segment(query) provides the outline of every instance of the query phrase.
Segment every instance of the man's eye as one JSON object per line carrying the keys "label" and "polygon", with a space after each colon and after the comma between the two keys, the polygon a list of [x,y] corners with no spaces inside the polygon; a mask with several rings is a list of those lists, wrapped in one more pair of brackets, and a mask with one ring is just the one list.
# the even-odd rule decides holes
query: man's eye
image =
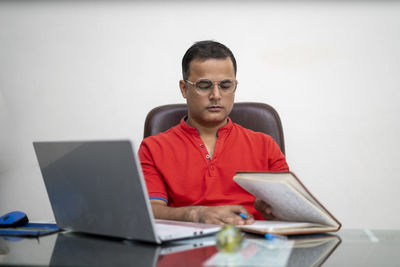
{"label": "man's eye", "polygon": [[197,83],[197,87],[202,90],[208,90],[211,86],[212,88],[212,82],[208,80],[202,80],[204,81],[200,81]]}
{"label": "man's eye", "polygon": [[233,86],[233,82],[229,80],[223,80],[225,81],[221,81],[220,84],[220,88],[223,89],[228,89],[232,87]]}

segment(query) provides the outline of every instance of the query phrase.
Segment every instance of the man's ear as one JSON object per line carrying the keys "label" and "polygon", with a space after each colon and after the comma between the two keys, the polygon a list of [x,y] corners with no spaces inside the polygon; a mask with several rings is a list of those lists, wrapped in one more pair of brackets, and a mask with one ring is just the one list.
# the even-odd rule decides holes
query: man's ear
{"label": "man's ear", "polygon": [[179,85],[181,92],[181,93],[184,99],[185,98],[186,100],[186,83],[182,80],[179,81]]}

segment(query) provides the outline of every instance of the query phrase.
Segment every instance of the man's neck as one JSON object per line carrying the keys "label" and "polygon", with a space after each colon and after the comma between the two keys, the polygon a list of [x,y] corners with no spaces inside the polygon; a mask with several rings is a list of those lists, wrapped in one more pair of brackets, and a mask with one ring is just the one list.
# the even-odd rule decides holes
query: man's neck
{"label": "man's neck", "polygon": [[216,137],[217,135],[218,130],[222,127],[228,123],[227,118],[222,122],[215,124],[203,125],[193,120],[189,117],[188,118],[186,121],[188,124],[189,125],[197,129],[199,133],[200,137]]}
{"label": "man's neck", "polygon": [[190,119],[190,117],[189,117],[186,122],[191,126],[197,129],[200,137],[204,143],[207,149],[209,156],[213,156],[216,143],[217,139],[217,133],[220,128],[227,124],[228,121],[227,118],[222,122],[214,125],[204,125],[200,124],[195,121]]}

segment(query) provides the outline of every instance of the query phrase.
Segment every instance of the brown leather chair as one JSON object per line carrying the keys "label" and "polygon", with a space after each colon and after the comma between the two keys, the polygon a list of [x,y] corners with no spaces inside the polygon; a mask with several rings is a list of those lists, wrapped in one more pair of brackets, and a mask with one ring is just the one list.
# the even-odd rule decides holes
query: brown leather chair
{"label": "brown leather chair", "polygon": [[[232,120],[234,122],[246,128],[259,132],[265,133],[271,136],[277,143],[280,147],[281,151],[285,153],[284,139],[283,130],[280,118],[275,109],[269,105],[262,103],[243,102],[241,103],[235,103],[232,111],[229,116]],[[183,117],[187,114],[187,104],[171,104],[157,107],[151,110],[148,114],[146,118],[144,130],[144,137],[152,136],[167,130],[171,127],[178,124]]]}

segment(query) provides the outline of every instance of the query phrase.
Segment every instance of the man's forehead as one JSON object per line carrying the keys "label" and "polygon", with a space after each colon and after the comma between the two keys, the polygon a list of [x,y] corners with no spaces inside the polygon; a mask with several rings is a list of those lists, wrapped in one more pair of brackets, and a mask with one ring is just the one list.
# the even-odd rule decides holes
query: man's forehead
{"label": "man's forehead", "polygon": [[217,62],[221,62],[229,60],[232,64],[233,67],[233,63],[230,57],[220,58],[204,58],[197,57],[193,58],[190,62],[190,66],[193,63],[198,63],[213,62],[211,61]]}
{"label": "man's forehead", "polygon": [[209,70],[229,72],[234,72],[234,67],[232,61],[229,57],[225,58],[217,58],[199,59],[195,59],[191,61],[189,66],[190,74],[193,72],[198,71],[205,71]]}

